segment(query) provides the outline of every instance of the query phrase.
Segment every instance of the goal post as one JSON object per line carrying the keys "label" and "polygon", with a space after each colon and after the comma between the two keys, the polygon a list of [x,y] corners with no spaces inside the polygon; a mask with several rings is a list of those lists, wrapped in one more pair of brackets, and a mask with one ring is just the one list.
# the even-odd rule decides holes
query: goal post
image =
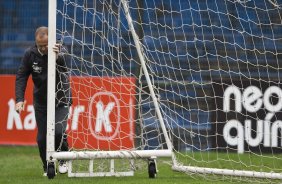
{"label": "goal post", "polygon": [[[156,177],[156,157],[169,157],[172,170],[183,172],[194,177],[195,173],[212,181],[222,179],[263,182],[261,178],[270,181],[282,178],[281,140],[282,132],[282,101],[281,68],[279,62],[282,58],[281,3],[271,0],[227,1],[211,0],[188,1],[160,0],[63,0],[55,1],[49,0],[49,7],[57,7],[55,12],[50,11],[55,17],[49,15],[49,40],[49,45],[60,39],[66,49],[63,53],[69,70],[73,104],[70,110],[67,133],[70,148],[69,152],[55,152],[54,147],[54,109],[48,103],[48,110],[47,157],[51,163],[55,160],[65,159],[70,160],[71,171],[70,176],[128,176],[141,165],[145,158],[150,177]],[[52,99],[56,86],[51,81],[48,85],[48,98]],[[80,168],[86,168],[86,173],[81,173]],[[53,57],[49,52],[49,61]]]}
{"label": "goal post", "polygon": [[[52,153],[55,152],[55,109],[56,89],[55,91],[56,85],[55,83],[56,79],[56,56],[54,52],[52,47],[48,47],[48,71],[47,76],[48,74],[47,85],[48,86],[47,93],[47,125],[46,146],[46,157],[47,161],[50,161],[52,157]],[[57,1],[55,0],[49,0],[48,7],[48,45],[55,45],[56,41],[56,17]],[[48,170],[51,172],[55,171],[55,165],[50,163],[51,164],[47,164]]]}

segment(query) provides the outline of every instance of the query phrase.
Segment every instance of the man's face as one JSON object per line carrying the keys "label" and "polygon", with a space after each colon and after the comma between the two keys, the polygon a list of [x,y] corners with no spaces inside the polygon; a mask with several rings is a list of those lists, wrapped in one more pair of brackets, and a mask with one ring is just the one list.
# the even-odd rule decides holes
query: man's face
{"label": "man's face", "polygon": [[40,50],[41,53],[47,55],[48,53],[48,37],[47,33],[42,32],[41,34],[40,32],[36,38],[36,43],[38,50]]}

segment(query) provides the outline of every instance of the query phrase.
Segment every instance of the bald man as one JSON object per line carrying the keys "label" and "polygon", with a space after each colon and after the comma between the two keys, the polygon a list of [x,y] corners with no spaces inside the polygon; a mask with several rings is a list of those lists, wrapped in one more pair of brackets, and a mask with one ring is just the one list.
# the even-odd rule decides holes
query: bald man
{"label": "bald man", "polygon": [[[47,176],[46,147],[47,121],[47,76],[48,54],[48,27],[38,27],[35,33],[35,45],[26,50],[16,76],[15,90],[16,96],[16,110],[19,114],[24,110],[25,102],[24,96],[29,76],[31,75],[34,84],[33,91],[33,103],[35,111],[35,116],[38,130],[37,137],[37,142],[41,159],[43,164],[44,176]],[[61,46],[59,44],[55,44],[52,49],[56,54],[56,96],[55,119],[55,149],[58,151],[68,151],[68,147],[67,138],[65,132],[67,124],[67,119],[70,105],[72,104],[71,95],[71,91],[69,81],[69,73],[66,66],[66,57],[65,53],[60,51]],[[59,165],[58,169],[60,173],[66,173],[68,168],[65,161],[59,161]]]}

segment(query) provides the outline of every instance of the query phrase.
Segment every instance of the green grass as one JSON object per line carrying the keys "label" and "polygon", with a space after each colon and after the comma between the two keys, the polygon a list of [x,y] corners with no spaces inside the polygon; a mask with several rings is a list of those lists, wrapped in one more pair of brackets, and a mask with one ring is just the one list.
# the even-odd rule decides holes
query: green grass
{"label": "green grass", "polygon": [[[39,184],[43,183],[74,184],[91,183],[108,184],[155,184],[159,183],[164,184],[188,184],[186,183],[193,184],[219,184],[235,182],[236,183],[249,183],[250,181],[258,183],[263,183],[280,182],[278,181],[273,181],[258,179],[253,180],[249,178],[242,179],[242,178],[237,179],[219,176],[207,175],[186,174],[172,171],[169,165],[161,161],[158,162],[158,168],[159,172],[157,178],[153,179],[148,179],[146,164],[142,164],[144,168],[139,168],[133,177],[107,177],[85,178],[68,178],[67,175],[62,175],[58,174],[53,180],[48,180],[47,177],[43,177],[42,174],[43,173],[38,151],[36,147],[3,146],[0,146],[0,184],[12,183],[13,184],[30,184],[34,183]],[[273,160],[268,160],[264,161],[259,157],[247,155],[246,157],[240,156],[239,158],[237,154],[223,154],[219,156],[218,154],[210,154],[206,155],[197,153],[192,156],[198,160],[210,159],[210,167],[217,166],[228,167],[231,163],[224,164],[228,158],[234,157],[233,167],[236,166],[236,162],[241,163],[250,162],[254,163],[257,162],[262,165],[266,164],[273,165]],[[280,159],[276,164],[282,168],[282,165]],[[222,162],[218,159],[219,157],[224,158]]]}
{"label": "green grass", "polygon": [[[155,179],[149,179],[146,172],[146,168],[141,172],[137,172],[134,177],[109,177],[87,178],[68,178],[67,175],[62,175],[58,174],[53,180],[49,180],[45,177],[42,176],[43,173],[38,151],[36,147],[28,147],[0,146],[0,183],[3,184],[11,183],[14,184],[20,183],[21,184],[29,184],[33,183],[40,184],[46,183],[75,184],[85,183],[114,184],[135,184],[140,183],[145,184],[163,183],[161,184],[172,183],[176,183],[178,184],[190,182],[192,179],[186,175],[181,173],[172,172],[168,165],[163,165],[163,168],[159,168],[161,174]],[[199,183],[196,179],[194,183]]]}

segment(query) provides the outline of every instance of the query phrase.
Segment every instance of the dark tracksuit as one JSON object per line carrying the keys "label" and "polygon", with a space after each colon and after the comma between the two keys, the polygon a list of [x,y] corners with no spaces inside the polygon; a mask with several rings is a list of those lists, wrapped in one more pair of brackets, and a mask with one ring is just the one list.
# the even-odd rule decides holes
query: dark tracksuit
{"label": "dark tracksuit", "polygon": [[[17,73],[16,78],[16,102],[24,101],[24,96],[28,78],[31,73],[34,85],[33,90],[33,101],[35,112],[35,116],[37,124],[38,129],[37,138],[37,142],[41,159],[43,164],[44,169],[47,167],[46,162],[46,146],[47,124],[47,71],[48,59],[47,55],[41,55],[38,51],[37,47],[34,46],[26,50],[20,66]],[[64,54],[59,54],[56,63],[56,96],[55,119],[55,149],[58,151],[68,151],[67,138],[65,132],[67,124],[67,120],[69,111],[69,107],[72,103],[71,96],[71,91],[69,81],[69,73],[67,69],[65,61],[66,61]]]}

